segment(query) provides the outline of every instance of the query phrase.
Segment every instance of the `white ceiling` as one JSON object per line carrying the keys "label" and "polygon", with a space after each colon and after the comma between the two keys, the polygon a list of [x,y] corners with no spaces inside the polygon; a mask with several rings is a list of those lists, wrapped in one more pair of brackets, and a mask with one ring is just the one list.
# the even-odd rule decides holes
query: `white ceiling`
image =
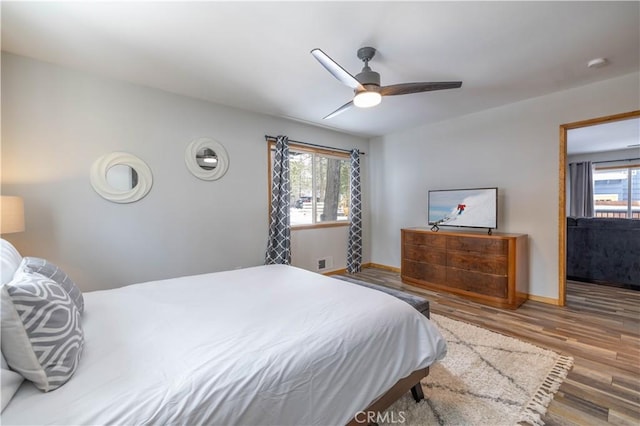
{"label": "white ceiling", "polygon": [[[249,110],[306,122],[364,136],[382,135],[404,128],[445,119],[634,72],[640,70],[640,2],[212,2],[2,2],[2,50],[127,81]],[[350,72],[356,75],[363,65],[356,56],[357,48],[368,45],[379,49],[370,66],[381,74],[383,85],[417,81],[463,81],[463,88],[383,98],[382,105],[369,109],[354,108],[328,121],[321,118],[352,98],[351,90],[332,77],[308,52],[318,46]],[[607,57],[609,66],[589,70],[585,63],[597,57]]]}

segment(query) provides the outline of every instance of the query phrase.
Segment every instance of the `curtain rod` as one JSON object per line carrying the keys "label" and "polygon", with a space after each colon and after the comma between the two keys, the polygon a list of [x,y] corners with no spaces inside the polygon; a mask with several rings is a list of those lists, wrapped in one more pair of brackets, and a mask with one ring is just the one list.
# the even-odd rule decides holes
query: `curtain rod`
{"label": "curtain rod", "polygon": [[625,158],[627,159],[611,160],[601,161],[597,161],[591,162],[594,164],[607,163],[616,162],[629,161],[633,161],[640,160],[640,158]]}
{"label": "curtain rod", "polygon": [[[289,139],[290,143],[305,145],[314,147],[327,149],[335,151],[339,151],[349,153],[351,152],[351,150],[339,148],[331,147],[323,145],[316,144]],[[276,137],[265,135],[265,139],[267,140],[276,141],[277,139]],[[360,155],[365,155],[365,152],[359,151]]]}

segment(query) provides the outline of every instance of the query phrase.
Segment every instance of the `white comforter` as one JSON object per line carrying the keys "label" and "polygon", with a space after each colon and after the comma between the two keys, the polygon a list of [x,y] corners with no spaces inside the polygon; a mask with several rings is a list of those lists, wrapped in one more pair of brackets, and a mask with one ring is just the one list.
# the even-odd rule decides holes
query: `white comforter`
{"label": "white comforter", "polygon": [[384,293],[288,266],[273,265],[145,283],[112,290],[86,293],[83,321],[86,343],[79,369],[68,383],[53,392],[43,393],[26,381],[2,414],[2,425],[23,424],[100,425],[104,424],[311,425],[343,425],[392,386],[398,379],[443,357],[446,351],[446,343],[434,325],[407,304]]}

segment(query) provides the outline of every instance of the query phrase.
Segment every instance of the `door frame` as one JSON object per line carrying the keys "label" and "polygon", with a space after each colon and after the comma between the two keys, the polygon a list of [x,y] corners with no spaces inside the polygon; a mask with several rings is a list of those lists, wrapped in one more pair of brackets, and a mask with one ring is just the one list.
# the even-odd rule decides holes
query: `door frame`
{"label": "door frame", "polygon": [[566,306],[566,197],[567,137],[568,130],[591,126],[634,118],[640,117],[640,109],[628,112],[564,124],[560,125],[559,146],[559,190],[558,213],[559,211],[558,231],[559,258],[558,261],[559,285],[558,306]]}

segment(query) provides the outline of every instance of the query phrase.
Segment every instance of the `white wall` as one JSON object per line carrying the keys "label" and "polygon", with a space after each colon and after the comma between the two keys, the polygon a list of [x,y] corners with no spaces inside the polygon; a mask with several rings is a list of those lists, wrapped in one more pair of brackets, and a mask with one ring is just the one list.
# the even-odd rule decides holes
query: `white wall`
{"label": "white wall", "polygon": [[[143,281],[257,265],[264,262],[268,224],[267,145],[263,136],[284,134],[293,139],[344,148],[358,148],[368,153],[367,140],[291,121],[243,111],[136,85],[110,80],[13,55],[2,53],[2,194],[24,196],[26,213],[26,233],[5,235],[25,255],[44,257],[58,264],[74,278],[83,290],[105,289]],[[154,180],[150,193],[141,201],[125,205],[107,202],[94,192],[89,182],[89,168],[96,158],[113,151],[126,151],[138,156],[150,166]],[[184,164],[184,150],[192,139],[204,136],[214,138],[224,145],[230,156],[230,169],[221,180],[210,182],[199,180],[190,174]],[[292,250],[297,264],[308,267],[320,253],[335,256],[334,269],[345,268],[347,228],[337,228],[325,233],[318,231],[295,231]],[[364,213],[364,259],[369,260],[368,214]],[[367,187],[367,159],[363,157],[363,186]],[[367,195],[364,196],[365,212],[369,212]]]}
{"label": "white wall", "polygon": [[530,294],[553,299],[558,299],[558,241],[559,125],[566,123],[640,109],[640,74],[633,74],[556,93],[430,125],[426,125],[373,139],[370,145],[370,180],[372,247],[371,262],[400,267],[400,228],[426,225],[427,189],[436,189],[499,186],[499,231],[529,234]]}
{"label": "white wall", "polygon": [[[347,237],[348,227],[334,227],[303,230],[293,230],[291,236],[293,247],[300,246],[305,246],[305,251],[292,252],[292,264],[311,271],[322,272],[346,268],[347,244]],[[318,259],[328,259],[325,263],[326,268],[322,270],[318,268]]]}

